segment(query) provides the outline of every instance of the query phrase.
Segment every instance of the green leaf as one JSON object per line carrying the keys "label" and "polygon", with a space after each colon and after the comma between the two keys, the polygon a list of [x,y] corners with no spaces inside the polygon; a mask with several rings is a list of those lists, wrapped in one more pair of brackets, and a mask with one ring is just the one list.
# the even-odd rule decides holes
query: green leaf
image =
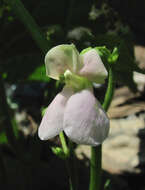
{"label": "green leaf", "polygon": [[32,72],[33,73],[28,76],[28,80],[31,80],[36,81],[34,80],[39,81],[46,81],[46,82],[50,81],[50,78],[46,76],[45,66],[43,65],[38,67]]}
{"label": "green leaf", "polygon": [[0,135],[0,144],[7,144],[8,142],[8,140],[6,136],[5,132],[1,132]]}

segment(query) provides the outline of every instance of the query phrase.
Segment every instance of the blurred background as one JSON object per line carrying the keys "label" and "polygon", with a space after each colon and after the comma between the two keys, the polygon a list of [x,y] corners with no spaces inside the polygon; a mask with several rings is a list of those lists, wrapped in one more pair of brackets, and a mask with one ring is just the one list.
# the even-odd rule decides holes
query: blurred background
{"label": "blurred background", "polygon": [[[118,47],[119,51],[119,57],[115,67],[115,71],[116,87],[114,97],[108,113],[111,123],[110,135],[103,145],[103,172],[102,189],[117,190],[145,190],[145,87],[145,75],[143,75],[145,68],[145,1],[129,0],[125,1],[117,0],[63,0],[59,1],[55,0],[25,0],[21,1],[38,25],[40,30],[47,42],[42,44],[43,48],[39,44],[34,36],[35,31],[35,27],[31,25],[31,21],[19,6],[16,1],[0,0],[0,188],[6,188],[29,190],[33,189],[40,190],[57,189],[64,190],[68,189],[68,178],[65,166],[64,161],[58,158],[51,150],[51,146],[61,146],[57,137],[49,141],[41,142],[37,135],[37,130],[41,120],[43,111],[61,89],[63,85],[45,76],[44,58],[46,51],[52,47],[60,44],[69,43],[74,43],[79,51],[88,47],[105,46],[112,51],[114,47]],[[88,190],[89,174],[89,162],[90,154],[88,146],[79,145],[75,148],[79,171],[79,189]],[[94,91],[97,98],[102,102],[107,84],[98,87],[94,87]],[[104,187],[106,180],[110,182]],[[30,27],[33,31],[33,35],[30,29]]]}

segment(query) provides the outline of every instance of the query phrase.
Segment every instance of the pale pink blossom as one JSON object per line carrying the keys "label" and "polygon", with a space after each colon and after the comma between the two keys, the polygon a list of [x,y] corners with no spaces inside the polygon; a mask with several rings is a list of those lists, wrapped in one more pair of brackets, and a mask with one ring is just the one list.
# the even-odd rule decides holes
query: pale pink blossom
{"label": "pale pink blossom", "polygon": [[[98,54],[95,50],[90,50],[85,54],[80,56],[74,45],[61,45],[54,48],[48,52],[45,58],[46,69],[47,75],[57,80],[59,79],[60,75],[64,74],[65,77],[67,74],[66,84],[61,92],[56,96],[52,102],[48,107],[41,122],[38,132],[39,137],[43,140],[47,140],[56,136],[62,131],[74,142],[78,144],[85,144],[93,146],[96,146],[103,142],[107,136],[109,131],[109,120],[106,114],[98,101],[93,94],[93,90],[91,86],[91,82],[104,83],[105,79],[108,74],[106,69],[103,64],[101,59]],[[74,88],[74,83],[78,83],[76,88]],[[69,75],[72,82],[68,82]],[[85,85],[81,83],[84,81]]]}

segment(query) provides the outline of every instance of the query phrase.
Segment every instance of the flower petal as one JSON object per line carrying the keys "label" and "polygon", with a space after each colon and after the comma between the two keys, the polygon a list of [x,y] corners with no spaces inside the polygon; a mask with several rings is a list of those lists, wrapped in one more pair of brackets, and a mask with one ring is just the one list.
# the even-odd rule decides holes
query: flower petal
{"label": "flower petal", "polygon": [[64,130],[67,136],[74,142],[78,144],[85,144],[95,146],[100,144],[107,137],[109,130],[109,120],[107,116],[103,110],[100,104],[96,99],[93,94],[91,90],[87,89],[86,89],[72,95],[69,99],[66,106],[64,114]]}
{"label": "flower petal", "polygon": [[63,129],[63,122],[64,110],[68,99],[73,93],[71,89],[65,86],[61,93],[58,94],[51,103],[48,107],[42,119],[40,126],[38,130],[38,136],[39,136],[41,140],[46,140],[54,137],[60,133]]}
{"label": "flower petal", "polygon": [[79,53],[76,48],[73,44],[69,45],[65,44],[63,45],[59,45],[55,47],[48,51],[48,52],[45,57],[46,73],[48,76],[54,79],[59,80],[60,75],[65,74],[63,73],[67,70],[69,70],[73,72],[77,73],[77,72],[81,67],[81,60],[79,54]]}
{"label": "flower petal", "polygon": [[92,49],[82,55],[83,65],[84,63],[84,65],[80,71],[80,73],[79,74],[83,76],[88,78],[89,80],[93,82],[100,83],[102,84],[106,78],[108,74],[106,69],[99,55],[96,50]]}

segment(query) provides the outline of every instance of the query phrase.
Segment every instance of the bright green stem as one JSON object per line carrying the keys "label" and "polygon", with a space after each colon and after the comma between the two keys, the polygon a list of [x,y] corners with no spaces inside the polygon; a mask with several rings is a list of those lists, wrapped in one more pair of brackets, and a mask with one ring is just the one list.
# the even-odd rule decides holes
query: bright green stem
{"label": "bright green stem", "polygon": [[[90,169],[90,183],[89,190],[100,190],[101,181],[102,165],[102,145],[95,147],[91,147],[91,152]],[[113,70],[111,66],[109,70],[109,75],[107,91],[106,92],[104,101],[103,105],[102,105],[105,111],[107,112],[108,109],[112,100],[114,92],[114,79]]]}
{"label": "bright green stem", "polygon": [[44,54],[48,51],[49,47],[49,46],[48,42],[40,29],[33,18],[24,6],[22,2],[20,1],[22,0],[6,0],[6,1],[8,4],[12,9],[16,15],[21,21],[25,26],[30,33],[32,37],[38,46],[43,52]]}
{"label": "bright green stem", "polygon": [[113,96],[114,92],[115,82],[113,70],[112,66],[109,70],[109,76],[108,83],[108,87],[106,92],[104,101],[102,106],[107,113],[107,111],[111,103]]}
{"label": "bright green stem", "polygon": [[60,132],[59,137],[62,145],[63,151],[67,158],[69,155],[69,147],[68,149],[67,145],[64,134],[63,132]]}
{"label": "bright green stem", "polygon": [[90,185],[89,190],[98,190],[100,189],[101,179],[101,171],[102,173],[101,169],[102,163],[101,164],[102,156],[102,147],[100,144],[97,148],[95,147],[91,147],[91,153],[90,168]]}

